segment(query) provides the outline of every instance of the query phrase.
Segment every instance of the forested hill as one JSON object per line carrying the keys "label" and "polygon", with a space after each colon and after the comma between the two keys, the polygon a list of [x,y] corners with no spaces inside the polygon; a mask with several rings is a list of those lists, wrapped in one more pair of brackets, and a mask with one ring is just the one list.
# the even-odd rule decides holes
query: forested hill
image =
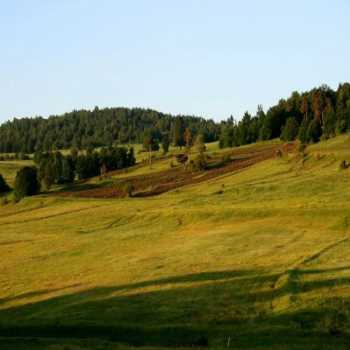
{"label": "forested hill", "polygon": [[0,126],[0,153],[20,152],[31,153],[37,150],[45,150],[62,149],[74,147],[85,149],[91,147],[108,146],[112,144],[142,143],[146,138],[155,143],[162,142],[165,138],[171,143],[177,146],[182,146],[199,134],[203,134],[205,143],[220,139],[220,147],[232,147],[280,137],[287,142],[297,139],[304,143],[318,142],[322,138],[329,138],[350,130],[350,83],[339,84],[336,91],[325,85],[306,92],[293,92],[289,98],[281,100],[265,112],[259,106],[256,114],[252,115],[246,112],[237,123],[232,117],[218,124],[211,120],[190,116],[174,116],[147,109],[108,108],[102,109],[96,108],[92,111],[82,110],[51,117],[46,119],[40,117],[34,118],[15,119]]}
{"label": "forested hill", "polygon": [[52,116],[46,119],[41,117],[16,119],[5,123],[0,126],[0,152],[20,152],[31,153],[37,150],[43,150],[64,149],[73,147],[85,149],[91,147],[108,146],[112,144],[142,143],[145,133],[151,129],[153,136],[160,141],[165,134],[171,139],[182,133],[188,127],[193,135],[201,133],[208,142],[217,140],[219,135],[219,126],[214,121],[192,116],[174,116],[148,109],[134,108],[108,108],[100,109],[96,107],[93,111],[85,110],[78,110],[58,116]]}

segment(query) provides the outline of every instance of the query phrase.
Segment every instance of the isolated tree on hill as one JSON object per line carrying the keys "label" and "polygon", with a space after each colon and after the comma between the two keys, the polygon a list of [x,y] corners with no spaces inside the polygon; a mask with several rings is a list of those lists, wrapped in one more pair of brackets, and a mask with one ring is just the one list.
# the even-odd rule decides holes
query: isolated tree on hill
{"label": "isolated tree on hill", "polygon": [[1,174],[0,175],[0,193],[4,193],[9,191],[10,189],[10,188],[7,184],[5,180]]}
{"label": "isolated tree on hill", "polygon": [[24,167],[18,171],[15,180],[15,187],[14,185],[15,192],[15,196],[18,200],[26,196],[30,196],[34,195],[38,193],[40,189],[40,184],[38,180],[37,170],[33,167]]}
{"label": "isolated tree on hill", "polygon": [[291,118],[288,118],[284,127],[282,128],[281,139],[285,141],[294,141],[298,134],[298,130],[299,126],[298,123],[294,117],[289,117]]}

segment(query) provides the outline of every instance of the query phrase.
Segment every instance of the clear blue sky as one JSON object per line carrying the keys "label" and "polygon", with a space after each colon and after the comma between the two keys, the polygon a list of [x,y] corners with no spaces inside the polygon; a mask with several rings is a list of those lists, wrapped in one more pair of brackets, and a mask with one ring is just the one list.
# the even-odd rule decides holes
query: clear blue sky
{"label": "clear blue sky", "polygon": [[90,0],[3,0],[0,6],[0,122],[13,117],[58,114],[74,109],[110,106],[134,106],[149,107],[165,112],[201,115],[220,120],[233,115],[238,118],[246,109],[254,113],[259,103],[266,108],[296,90],[305,90],[324,83],[334,88],[341,82],[350,81],[350,0],[249,0],[245,1],[223,0]]}

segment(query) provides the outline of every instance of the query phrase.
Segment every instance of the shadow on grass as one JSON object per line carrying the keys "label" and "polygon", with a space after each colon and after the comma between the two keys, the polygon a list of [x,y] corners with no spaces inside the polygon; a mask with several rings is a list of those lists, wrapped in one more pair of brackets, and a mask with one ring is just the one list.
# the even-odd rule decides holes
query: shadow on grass
{"label": "shadow on grass", "polygon": [[[330,306],[276,314],[271,309],[271,300],[284,294],[295,293],[294,289],[289,290],[288,284],[280,287],[275,286],[282,274],[269,274],[256,270],[241,271],[220,271],[186,275],[113,287],[101,287],[65,295],[26,305],[0,310],[0,337],[67,338],[98,338],[138,346],[228,346],[243,349],[260,349],[262,345],[270,345],[269,349],[285,348],[286,341],[301,347],[289,347],[293,349],[302,349],[305,344],[323,346],[326,338],[329,344],[350,344],[348,337],[343,332],[336,337],[326,329],[320,328],[320,321],[331,311]],[[321,283],[309,284],[309,290],[323,287]],[[339,283],[350,284],[349,280],[341,279]],[[330,281],[325,280],[324,286]]]}

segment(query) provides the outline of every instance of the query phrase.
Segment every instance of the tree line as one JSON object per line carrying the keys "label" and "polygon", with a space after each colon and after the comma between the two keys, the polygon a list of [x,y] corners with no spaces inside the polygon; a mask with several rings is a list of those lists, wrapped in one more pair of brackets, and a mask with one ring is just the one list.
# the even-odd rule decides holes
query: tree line
{"label": "tree line", "polygon": [[280,100],[277,104],[269,108],[266,113],[260,105],[254,116],[247,112],[237,121],[232,117],[219,123],[192,116],[173,116],[148,109],[108,108],[100,109],[96,107],[93,111],[83,110],[75,111],[59,116],[53,116],[46,119],[41,117],[17,119],[5,123],[0,126],[0,153],[32,153],[36,151],[49,151],[72,148],[84,149],[121,144],[143,143],[146,149],[157,150],[162,143],[163,149],[168,149],[170,144],[180,147],[187,145],[186,134],[194,138],[199,135],[203,135],[205,142],[220,140],[220,147],[227,147],[238,146],[255,142],[261,140],[280,139],[290,141],[299,138],[303,143],[316,142],[323,138],[328,138],[350,130],[350,83],[343,83],[335,90],[325,85],[303,93],[293,92],[289,98]]}
{"label": "tree line", "polygon": [[[126,168],[134,165],[136,161],[133,148],[119,147],[109,147],[103,148],[98,152],[90,149],[83,153],[79,154],[78,150],[74,149],[69,154],[65,155],[58,151],[52,152],[43,152],[37,151],[34,155],[34,161],[36,165],[32,167],[28,166],[21,168],[16,175],[14,187],[14,196],[18,200],[26,196],[30,196],[38,193],[40,189],[49,190],[53,184],[66,184],[74,182],[75,179],[85,179],[96,176],[104,177],[108,171]],[[10,192],[10,188],[0,173],[0,193]]]}
{"label": "tree line", "polygon": [[113,145],[142,143],[146,133],[151,129],[160,143],[163,139],[167,136],[174,145],[181,146],[182,140],[182,131],[186,128],[190,128],[193,134],[201,133],[205,136],[206,142],[215,141],[219,136],[219,127],[214,121],[192,116],[174,116],[147,109],[135,108],[131,109],[125,108],[108,108],[100,109],[96,107],[92,110],[78,110],[58,116],[52,116],[46,119],[41,117],[16,119],[3,123],[0,127],[0,153],[33,153],[37,151],[49,151],[74,148],[83,149],[102,147],[108,147]]}
{"label": "tree line", "polygon": [[337,90],[333,90],[329,87],[325,85],[304,93],[294,92],[288,99],[282,99],[265,113],[260,105],[254,116],[246,112],[238,123],[231,117],[226,121],[221,123],[220,140],[220,147],[226,147],[239,146],[262,140],[268,140],[276,138],[280,138],[285,141],[291,141],[298,139],[304,143],[318,142],[321,138],[326,139],[350,130],[350,83],[339,84]]}
{"label": "tree line", "polygon": [[69,155],[63,155],[60,151],[50,152],[43,152],[37,151],[34,155],[34,160],[38,169],[38,176],[45,189],[49,189],[52,184],[59,184],[70,183],[77,179],[81,180],[97,176],[103,176],[109,171],[126,168],[134,165],[136,161],[133,148],[119,147],[111,146],[107,148],[103,148],[98,152],[90,148],[85,152],[79,154],[78,149],[72,149]]}

